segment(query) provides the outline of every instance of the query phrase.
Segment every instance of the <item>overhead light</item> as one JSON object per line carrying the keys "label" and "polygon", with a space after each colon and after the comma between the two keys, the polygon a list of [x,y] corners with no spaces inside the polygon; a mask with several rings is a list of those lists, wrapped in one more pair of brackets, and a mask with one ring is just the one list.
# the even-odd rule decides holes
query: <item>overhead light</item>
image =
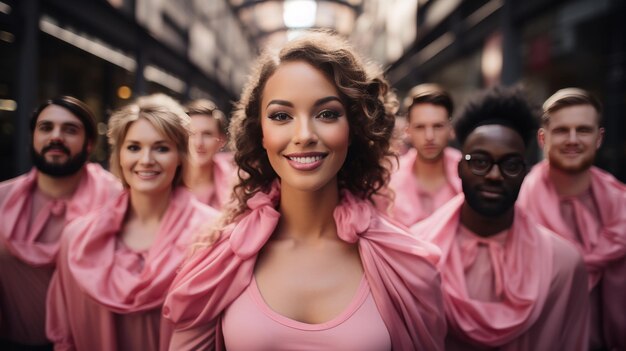
{"label": "overhead light", "polygon": [[317,8],[317,4],[316,1],[310,0],[288,0],[284,2],[283,19],[286,27],[291,28],[304,28],[313,27],[315,24]]}
{"label": "overhead light", "polygon": [[7,99],[0,99],[0,110],[7,111],[15,111],[17,108],[17,103],[15,100]]}
{"label": "overhead light", "polygon": [[117,91],[117,94],[119,98],[124,100],[129,99],[132,95],[132,91],[128,86],[124,85],[123,85],[119,87]]}
{"label": "overhead light", "polygon": [[155,66],[151,65],[147,65],[144,69],[144,77],[148,80],[159,84],[167,88],[180,94],[184,93],[186,85],[182,80],[175,76]]}
{"label": "overhead light", "polygon": [[96,56],[100,58],[132,72],[136,69],[136,61],[131,57],[103,42],[95,38],[93,38],[81,33],[77,33],[68,28],[64,28],[56,24],[53,18],[43,15],[39,23],[39,28],[44,32],[61,40]]}
{"label": "overhead light", "polygon": [[4,2],[0,1],[0,11],[1,13],[9,15],[12,11],[12,9],[10,5]]}

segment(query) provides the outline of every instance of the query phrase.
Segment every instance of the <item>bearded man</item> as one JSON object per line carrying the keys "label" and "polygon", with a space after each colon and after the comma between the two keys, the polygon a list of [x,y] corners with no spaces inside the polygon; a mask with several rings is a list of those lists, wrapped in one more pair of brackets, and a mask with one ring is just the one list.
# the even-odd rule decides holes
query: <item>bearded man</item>
{"label": "bearded man", "polygon": [[590,322],[590,339],[589,350],[626,350],[626,299],[624,295],[626,288],[626,186],[611,175],[592,165],[603,138],[604,130],[601,126],[602,107],[599,101],[588,92],[577,88],[567,88],[558,91],[543,104],[542,128],[538,130],[538,141],[544,152],[546,159],[534,167],[527,177],[521,190],[519,203],[541,224],[573,243],[582,254],[589,274]]}
{"label": "bearded man", "polygon": [[86,162],[97,139],[95,118],[87,106],[79,100],[68,96],[63,96],[46,101],[34,112],[30,125],[32,134],[31,153],[34,168],[28,173],[0,183],[0,279],[0,350],[46,350],[52,348],[45,335],[45,302],[48,285],[55,268],[61,233],[66,223],[102,205],[121,191],[121,184],[115,177],[96,164]]}

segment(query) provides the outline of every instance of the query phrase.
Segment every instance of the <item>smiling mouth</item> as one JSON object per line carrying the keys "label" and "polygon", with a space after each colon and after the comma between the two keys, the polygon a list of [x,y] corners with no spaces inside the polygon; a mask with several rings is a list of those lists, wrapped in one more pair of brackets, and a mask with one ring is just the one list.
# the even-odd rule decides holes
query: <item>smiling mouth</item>
{"label": "smiling mouth", "polygon": [[160,173],[161,172],[153,171],[135,171],[135,174],[137,174],[139,178],[146,179],[151,179],[159,175]]}
{"label": "smiling mouth", "polygon": [[314,156],[286,156],[286,158],[292,161],[303,164],[309,164],[320,161],[326,156],[324,155],[316,155]]}

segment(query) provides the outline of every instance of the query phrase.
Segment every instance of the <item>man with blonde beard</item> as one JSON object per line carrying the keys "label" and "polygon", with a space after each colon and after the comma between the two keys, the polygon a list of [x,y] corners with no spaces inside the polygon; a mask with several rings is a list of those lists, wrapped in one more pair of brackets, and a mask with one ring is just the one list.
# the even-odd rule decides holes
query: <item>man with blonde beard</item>
{"label": "man with blonde beard", "polygon": [[542,128],[538,132],[538,141],[547,159],[534,167],[527,177],[521,190],[519,203],[543,225],[575,244],[583,256],[589,275],[590,319],[590,350],[626,350],[626,277],[626,186],[611,175],[593,166],[596,153],[602,142],[604,130],[601,126],[602,107],[599,101],[585,90],[574,88],[567,88],[558,91],[543,104]]}
{"label": "man with blonde beard", "polygon": [[49,283],[55,268],[61,233],[66,223],[100,206],[121,191],[121,185],[116,178],[98,165],[86,162],[96,140],[96,125],[93,115],[85,104],[73,97],[64,96],[44,102],[35,112],[31,120],[32,141],[31,154],[35,167],[28,173],[0,183],[0,275],[0,350],[49,350],[51,346],[45,335],[45,302]]}

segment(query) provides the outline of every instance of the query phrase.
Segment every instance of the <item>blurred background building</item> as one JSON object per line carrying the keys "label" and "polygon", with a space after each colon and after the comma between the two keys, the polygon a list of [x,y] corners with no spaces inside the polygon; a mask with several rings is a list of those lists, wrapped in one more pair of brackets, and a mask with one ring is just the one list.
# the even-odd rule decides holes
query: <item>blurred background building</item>
{"label": "blurred background building", "polygon": [[92,160],[105,163],[107,158],[104,135],[109,113],[138,96],[156,92],[166,93],[182,101],[203,97],[214,100],[227,114],[238,97],[253,61],[264,47],[276,48],[306,28],[332,28],[347,37],[365,54],[383,66],[400,98],[414,85],[424,82],[436,82],[449,88],[458,107],[480,89],[499,84],[509,85],[523,83],[533,101],[539,104],[560,87],[575,86],[590,89],[605,105],[606,138],[596,163],[626,182],[626,23],[626,1],[617,0],[269,0],[0,0],[0,181],[24,172],[31,166],[29,156],[30,134],[28,122],[35,107],[49,97],[67,93],[87,102],[97,115],[101,140]]}

